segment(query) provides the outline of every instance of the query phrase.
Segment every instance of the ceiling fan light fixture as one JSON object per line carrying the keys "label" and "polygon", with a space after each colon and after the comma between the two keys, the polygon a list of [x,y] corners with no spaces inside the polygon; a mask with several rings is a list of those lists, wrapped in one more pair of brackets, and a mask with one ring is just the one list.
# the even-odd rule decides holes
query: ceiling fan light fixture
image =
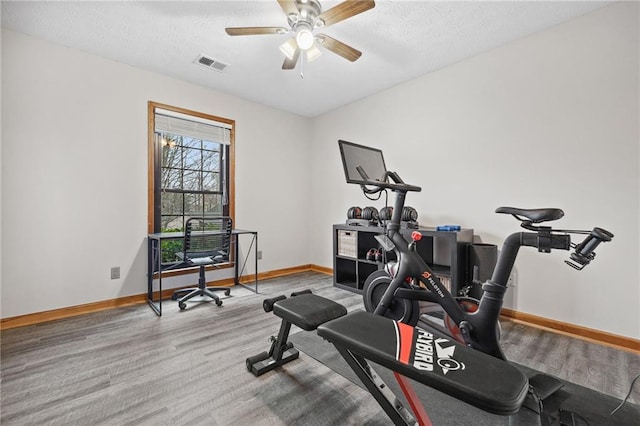
{"label": "ceiling fan light fixture", "polygon": [[281,52],[290,60],[293,60],[295,52],[297,48],[296,39],[294,38],[290,38],[287,42],[283,43],[280,47]]}
{"label": "ceiling fan light fixture", "polygon": [[306,26],[296,28],[296,41],[299,48],[303,50],[308,50],[313,46],[314,42],[314,37],[311,29]]}
{"label": "ceiling fan light fixture", "polygon": [[322,52],[314,45],[306,51],[307,58],[308,62],[311,62],[316,59],[322,55]]}

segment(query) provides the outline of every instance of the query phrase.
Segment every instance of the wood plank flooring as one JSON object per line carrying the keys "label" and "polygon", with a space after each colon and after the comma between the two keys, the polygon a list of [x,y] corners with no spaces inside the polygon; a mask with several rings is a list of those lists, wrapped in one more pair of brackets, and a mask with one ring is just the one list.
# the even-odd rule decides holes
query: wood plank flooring
{"label": "wood plank flooring", "polygon": [[[0,424],[5,425],[324,425],[332,424],[386,425],[390,422],[368,393],[303,353],[301,359],[257,378],[246,371],[245,358],[269,349],[269,336],[277,334],[280,319],[262,310],[262,299],[308,288],[321,295],[343,304],[350,310],[362,308],[361,296],[332,287],[331,276],[310,272],[260,282],[259,295],[235,286],[222,307],[206,302],[180,312],[176,302],[166,301],[162,317],[158,317],[145,305],[115,309],[1,332]],[[503,342],[505,353],[514,361],[619,398],[624,397],[634,376],[640,373],[640,355],[574,339],[509,322],[503,322]],[[630,401],[640,403],[640,388],[637,384]],[[291,333],[302,332],[294,326]]]}

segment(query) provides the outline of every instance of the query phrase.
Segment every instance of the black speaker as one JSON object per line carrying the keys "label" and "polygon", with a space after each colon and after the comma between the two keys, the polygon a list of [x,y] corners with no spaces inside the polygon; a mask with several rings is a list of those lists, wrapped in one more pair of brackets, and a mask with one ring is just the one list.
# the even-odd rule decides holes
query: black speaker
{"label": "black speaker", "polygon": [[490,279],[492,275],[497,262],[497,246],[492,244],[471,244],[468,246],[467,259],[467,283],[472,287],[468,295],[479,300],[482,294],[482,283]]}

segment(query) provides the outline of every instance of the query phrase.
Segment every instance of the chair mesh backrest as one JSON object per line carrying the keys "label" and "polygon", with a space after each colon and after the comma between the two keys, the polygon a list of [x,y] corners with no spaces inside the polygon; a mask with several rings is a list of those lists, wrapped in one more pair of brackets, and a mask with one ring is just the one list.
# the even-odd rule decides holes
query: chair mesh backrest
{"label": "chair mesh backrest", "polygon": [[228,262],[229,258],[231,240],[232,222],[230,217],[195,217],[189,219],[185,225],[184,253],[186,258],[192,258],[213,256],[221,262]]}

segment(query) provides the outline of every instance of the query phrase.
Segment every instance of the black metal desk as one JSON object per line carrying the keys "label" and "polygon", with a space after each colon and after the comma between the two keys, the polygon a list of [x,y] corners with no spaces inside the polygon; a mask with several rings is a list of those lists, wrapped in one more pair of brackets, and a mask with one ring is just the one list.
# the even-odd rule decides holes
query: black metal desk
{"label": "black metal desk", "polygon": [[[233,259],[234,269],[234,284],[242,286],[258,294],[258,236],[257,231],[234,229],[232,232],[232,241],[235,255]],[[169,240],[184,239],[184,232],[167,232],[148,234],[148,303],[158,316],[162,316],[162,275],[163,269],[162,265],[161,246],[162,241]],[[240,282],[240,278],[244,272],[252,247],[254,250],[255,267],[253,288]],[[241,235],[247,235],[251,237],[251,242],[246,254],[242,260],[242,266],[240,263],[239,243]],[[158,282],[157,300],[154,300],[153,282],[156,277]]]}

